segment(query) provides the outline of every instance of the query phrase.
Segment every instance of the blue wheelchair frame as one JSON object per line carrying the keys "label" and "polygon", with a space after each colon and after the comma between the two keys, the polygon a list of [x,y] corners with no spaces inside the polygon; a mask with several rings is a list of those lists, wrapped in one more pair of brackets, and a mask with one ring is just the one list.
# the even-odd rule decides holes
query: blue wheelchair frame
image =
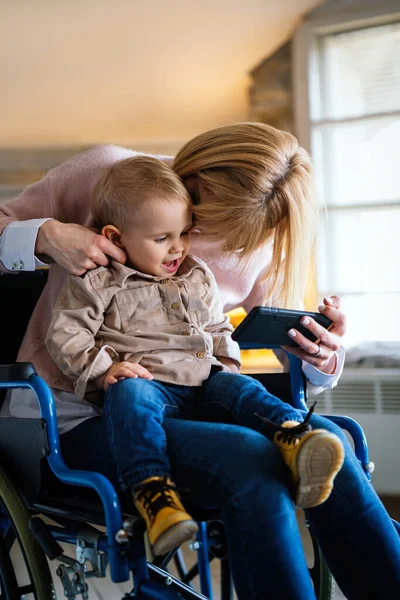
{"label": "blue wheelchair frame", "polygon": [[[147,564],[143,540],[134,537],[128,538],[124,526],[119,499],[115,489],[106,477],[98,473],[81,470],[74,470],[67,467],[61,453],[55,405],[51,390],[44,380],[34,372],[25,380],[8,382],[0,381],[0,389],[29,388],[35,392],[40,406],[41,416],[46,423],[49,452],[47,458],[51,470],[61,482],[75,486],[90,488],[96,491],[102,503],[105,517],[106,535],[101,536],[97,542],[97,549],[107,554],[111,578],[116,583],[129,581],[132,570],[134,586],[133,593],[136,598],[155,600],[181,600],[182,596],[178,595],[165,584],[150,578],[149,568],[156,572],[158,568]],[[208,565],[208,548],[205,552],[207,537],[205,523],[201,523],[198,536],[199,548],[198,555],[202,585],[202,595],[190,588],[190,598],[204,600],[212,599],[211,582]],[[55,540],[75,544],[76,540],[76,532],[68,532],[68,528],[61,528],[52,525],[49,529]]]}
{"label": "blue wheelchair frame", "polygon": [[[17,381],[0,381],[0,389],[29,388],[36,393],[40,407],[41,415],[47,426],[47,434],[49,449],[47,460],[52,471],[61,482],[75,486],[91,488],[97,492],[103,505],[107,533],[99,538],[96,549],[107,553],[111,578],[114,582],[128,581],[132,571],[134,588],[132,592],[137,598],[153,600],[178,600],[183,597],[168,586],[163,572],[155,566],[147,563],[142,539],[128,537],[123,521],[119,499],[114,488],[107,478],[98,473],[70,469],[66,466],[61,453],[55,406],[50,387],[35,372],[26,379]],[[183,584],[186,590],[186,597],[213,600],[209,561],[209,541],[205,522],[201,521],[196,545],[200,579],[201,594]],[[369,460],[367,441],[362,429],[352,418],[341,416],[326,416],[332,421],[349,432],[354,442],[355,453],[368,479],[371,478],[371,464]],[[303,410],[307,410],[305,392],[300,360],[289,354],[292,397],[294,407]],[[68,532],[68,528],[51,526],[51,532],[55,540],[76,544],[76,535]],[[255,348],[250,344],[242,344],[244,349]],[[400,524],[394,523],[400,534]]]}

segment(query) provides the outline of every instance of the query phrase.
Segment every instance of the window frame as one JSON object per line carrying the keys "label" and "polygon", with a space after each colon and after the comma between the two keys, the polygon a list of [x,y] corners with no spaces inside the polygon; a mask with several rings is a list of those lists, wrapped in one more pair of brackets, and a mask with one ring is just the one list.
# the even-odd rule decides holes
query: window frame
{"label": "window frame", "polygon": [[[311,148],[311,129],[310,102],[311,90],[316,88],[315,82],[312,81],[312,71],[317,72],[312,66],[318,61],[320,55],[318,48],[321,36],[394,23],[400,20],[400,10],[398,2],[384,1],[377,5],[371,2],[351,2],[343,1],[328,3],[310,13],[295,31],[292,42],[293,69],[292,78],[294,97],[294,119],[296,134],[301,146],[310,152]],[[319,119],[319,124],[335,122],[349,122],[359,120],[359,116],[346,119],[330,120]],[[365,118],[373,118],[372,114]],[[398,114],[397,110],[394,114]]]}
{"label": "window frame", "polygon": [[[326,124],[342,124],[363,121],[363,116],[327,119],[325,115],[318,113],[311,118],[311,98],[314,106],[322,105],[318,98],[312,98],[312,94],[321,94],[323,89],[318,80],[322,69],[317,62],[322,59],[321,50],[322,38],[331,34],[347,32],[400,22],[400,8],[398,2],[385,0],[377,6],[371,2],[343,1],[333,3],[329,2],[311,12],[304,20],[296,30],[292,40],[292,54],[293,60],[292,79],[294,98],[293,104],[295,129],[300,145],[310,152],[312,144],[312,131]],[[364,203],[325,204],[321,201],[321,210],[326,214],[333,214],[337,211],[360,211],[364,209],[383,209],[400,207],[400,198],[392,201],[383,198],[381,203],[368,202]],[[321,289],[324,285],[323,281],[318,281],[316,274],[314,283],[318,295],[330,293],[328,289]],[[400,110],[377,113],[379,117],[396,116],[400,115]],[[372,119],[375,115],[367,114],[364,119]],[[344,290],[335,290],[336,293],[344,293]]]}

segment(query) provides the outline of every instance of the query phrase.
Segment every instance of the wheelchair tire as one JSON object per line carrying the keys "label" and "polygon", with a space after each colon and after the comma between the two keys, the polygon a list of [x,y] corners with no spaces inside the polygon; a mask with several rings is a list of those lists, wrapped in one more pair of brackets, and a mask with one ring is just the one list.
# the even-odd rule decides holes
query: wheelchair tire
{"label": "wheelchair tire", "polygon": [[335,590],[335,582],[326,562],[322,553],[318,547],[318,555],[319,577],[319,588],[317,596],[318,600],[334,600]]}
{"label": "wheelchair tire", "polygon": [[19,557],[22,557],[30,581],[22,587],[18,587],[17,576],[3,537],[0,542],[0,577],[1,597],[7,600],[14,600],[23,596],[33,597],[37,600],[55,600],[56,596],[54,586],[45,554],[32,534],[28,527],[30,516],[25,505],[4,469],[0,465],[0,510],[2,517],[9,520],[12,528],[15,540],[20,550]]}

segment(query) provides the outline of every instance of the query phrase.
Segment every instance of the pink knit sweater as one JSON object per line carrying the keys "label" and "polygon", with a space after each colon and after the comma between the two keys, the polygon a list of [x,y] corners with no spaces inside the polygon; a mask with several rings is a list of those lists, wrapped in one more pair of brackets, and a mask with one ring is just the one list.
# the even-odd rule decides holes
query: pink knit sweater
{"label": "pink knit sweater", "polygon": [[[0,235],[11,222],[50,217],[61,221],[90,226],[92,222],[89,206],[89,200],[100,175],[102,169],[118,161],[137,154],[133,151],[119,147],[108,145],[93,148],[54,168],[40,181],[30,186],[16,199],[0,206]],[[228,255],[222,251],[220,242],[209,242],[199,234],[193,234],[191,253],[205,261],[215,275],[226,311],[241,306],[248,310],[252,307],[263,303],[269,282],[262,279],[271,259],[271,247],[267,245],[254,254],[244,269],[235,253]],[[52,387],[67,391],[72,391],[72,384],[61,372],[48,354],[45,345],[45,340],[56,297],[66,279],[66,271],[56,264],[50,266],[48,283],[36,307],[26,333],[19,355],[18,360],[32,362],[39,373]],[[326,387],[335,385],[339,373],[329,376],[322,373],[310,365],[304,365],[304,370],[311,383],[310,390],[317,393]],[[0,270],[5,270],[0,261]],[[279,302],[271,302],[279,307]]]}

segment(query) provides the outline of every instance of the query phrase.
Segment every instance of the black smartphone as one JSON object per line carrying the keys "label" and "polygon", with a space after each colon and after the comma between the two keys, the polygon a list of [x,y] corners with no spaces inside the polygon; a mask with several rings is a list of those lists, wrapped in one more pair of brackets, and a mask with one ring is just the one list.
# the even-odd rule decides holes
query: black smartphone
{"label": "black smartphone", "polygon": [[272,308],[259,306],[253,308],[232,334],[232,338],[239,343],[242,348],[289,346],[296,347],[298,344],[286,333],[293,328],[297,330],[310,340],[316,342],[317,338],[307,329],[301,325],[300,319],[305,316],[310,316],[319,324],[328,329],[333,323],[333,321],[321,313],[276,308]]}

